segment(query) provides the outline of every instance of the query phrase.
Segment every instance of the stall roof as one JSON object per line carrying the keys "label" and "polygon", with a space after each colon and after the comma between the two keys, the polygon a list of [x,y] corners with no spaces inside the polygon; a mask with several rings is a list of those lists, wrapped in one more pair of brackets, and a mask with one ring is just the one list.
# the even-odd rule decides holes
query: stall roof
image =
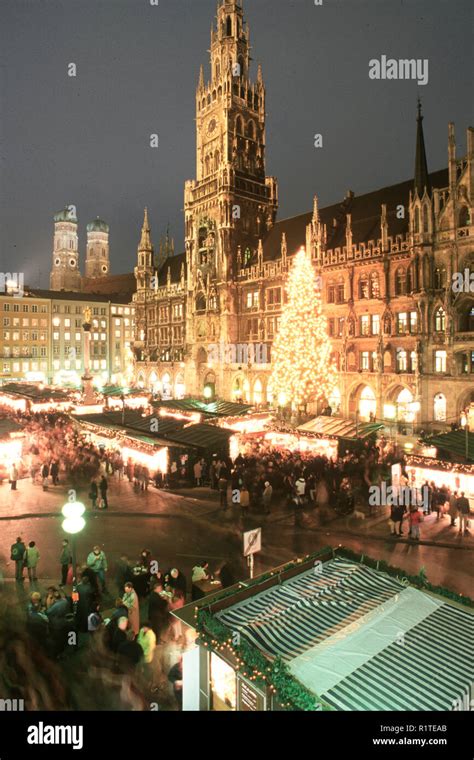
{"label": "stall roof", "polygon": [[428,437],[423,437],[423,442],[429,446],[433,446],[445,453],[451,455],[458,459],[466,460],[466,437],[468,444],[468,461],[474,461],[474,433],[469,432],[467,433],[463,430],[458,430],[445,433],[436,434]]}
{"label": "stall roof", "polygon": [[123,394],[125,397],[132,396],[149,396],[150,394],[146,391],[134,388],[127,388],[125,389],[119,386],[106,386],[101,389],[101,393],[105,396],[116,396],[120,398]]}
{"label": "stall roof", "polygon": [[15,421],[7,417],[2,417],[0,420],[0,438],[4,438],[10,436],[11,433],[16,433],[24,429],[23,428],[22,425]]}
{"label": "stall roof", "polygon": [[[474,661],[464,655],[474,647],[474,615],[471,609],[448,601],[443,597],[404,584],[397,578],[337,554],[334,558],[319,564],[317,573],[312,561],[268,580],[268,575],[249,583],[248,589],[241,583],[233,596],[216,595],[188,606],[204,608],[231,631],[239,633],[242,641],[259,650],[271,661],[280,657],[297,680],[327,704],[337,710],[451,710],[455,702],[466,694],[474,681]],[[185,620],[186,607],[173,615]],[[458,647],[461,639],[466,646]]]}
{"label": "stall roof", "polygon": [[366,438],[383,428],[383,424],[377,423],[359,423],[357,426],[354,421],[346,419],[327,416],[320,416],[298,427],[298,432],[316,434],[322,438],[332,437],[335,438],[349,439]]}
{"label": "stall roof", "polygon": [[189,398],[191,399],[173,400],[154,402],[152,405],[158,408],[164,408],[186,412],[199,412],[205,416],[214,417],[243,416],[248,413],[252,408],[251,406],[232,402],[221,401],[217,401],[206,403],[201,400]]}
{"label": "stall roof", "polygon": [[220,449],[227,446],[230,438],[235,434],[235,431],[224,428],[217,427],[200,423],[185,427],[180,431],[171,435],[170,440],[180,443],[190,447],[208,449]]}
{"label": "stall roof", "polygon": [[[156,443],[160,442],[164,445],[171,445],[178,444],[180,448],[184,446],[194,448],[221,448],[227,445],[229,440],[235,433],[231,430],[204,424],[190,424],[185,420],[178,420],[174,418],[150,416],[144,418],[140,413],[133,410],[125,410],[125,425],[122,425],[122,412],[105,412],[98,414],[80,415],[73,417],[81,423],[107,428],[113,431],[121,431],[130,437],[140,438],[149,443]],[[158,419],[158,430],[153,432],[151,421]]]}
{"label": "stall roof", "polygon": [[66,401],[69,397],[68,393],[59,389],[53,389],[48,387],[40,388],[37,386],[24,383],[9,383],[0,387],[0,393],[5,393],[9,395],[21,396],[35,402],[47,401],[51,399],[61,401]]}

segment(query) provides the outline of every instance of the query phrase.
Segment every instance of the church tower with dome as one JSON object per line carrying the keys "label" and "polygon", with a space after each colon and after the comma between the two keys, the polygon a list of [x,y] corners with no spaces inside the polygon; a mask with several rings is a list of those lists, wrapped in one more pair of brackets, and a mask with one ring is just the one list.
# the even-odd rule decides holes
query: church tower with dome
{"label": "church tower with dome", "polygon": [[87,225],[87,243],[85,267],[85,278],[98,278],[105,277],[110,273],[109,250],[109,225],[98,217],[95,220]]}
{"label": "church tower with dome", "polygon": [[81,291],[81,275],[79,269],[78,230],[78,220],[75,206],[68,205],[54,216],[54,230],[53,253],[52,270],[50,276],[50,289],[57,291]]}

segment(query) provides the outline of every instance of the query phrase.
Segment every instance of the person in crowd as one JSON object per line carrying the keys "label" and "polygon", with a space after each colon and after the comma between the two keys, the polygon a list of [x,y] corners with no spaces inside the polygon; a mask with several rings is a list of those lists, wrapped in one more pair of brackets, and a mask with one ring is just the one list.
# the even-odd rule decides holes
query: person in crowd
{"label": "person in crowd", "polygon": [[72,556],[70,548],[68,539],[63,539],[62,544],[62,548],[59,559],[59,563],[61,567],[61,580],[60,587],[66,586],[68,573],[69,568],[72,563]]}
{"label": "person in crowd", "polygon": [[450,527],[456,526],[456,520],[458,516],[458,508],[457,503],[458,499],[458,495],[457,491],[453,491],[449,497],[449,508],[448,512],[450,519]]}
{"label": "person in crowd", "polygon": [[86,562],[88,567],[92,569],[96,574],[101,584],[102,592],[106,593],[106,573],[108,568],[106,554],[97,544],[89,554]]}
{"label": "person in crowd", "polygon": [[459,535],[465,534],[469,534],[470,505],[468,499],[465,495],[465,492],[461,492],[461,494],[457,500],[457,507],[459,515]]}
{"label": "person in crowd", "polygon": [[49,653],[50,649],[50,643],[49,634],[50,632],[49,621],[41,601],[41,593],[35,592],[31,595],[27,610],[26,630],[42,650]]}
{"label": "person in crowd", "polygon": [[[127,641],[127,630],[129,630],[129,622],[128,617],[124,616],[119,618],[118,619],[117,624],[112,637],[112,651],[117,653],[120,647],[123,643]],[[135,635],[132,630],[131,633],[135,639]]]}
{"label": "person in crowd", "polygon": [[84,568],[81,574],[81,578],[77,588],[78,599],[75,612],[76,624],[79,631],[85,633],[88,631],[88,619],[90,614],[96,607],[100,600],[100,594],[98,586],[97,577],[94,571],[90,568]]}
{"label": "person in crowd", "polygon": [[156,636],[149,621],[145,621],[142,625],[138,634],[137,641],[143,652],[143,657],[142,661],[143,667],[143,673],[149,689],[153,690],[154,686],[154,668],[153,663],[156,647]]}
{"label": "person in crowd", "polygon": [[46,460],[43,464],[41,469],[42,485],[43,490],[46,491],[48,488],[48,479],[50,471],[49,464]]}
{"label": "person in crowd", "polygon": [[157,642],[161,640],[169,627],[169,599],[164,593],[162,582],[157,582],[153,585],[148,602],[148,618],[156,637]]}
{"label": "person in crowd", "polygon": [[272,500],[273,492],[273,488],[269,481],[266,481],[264,485],[264,489],[262,497],[263,505],[265,514],[269,515],[271,511],[270,509]]}
{"label": "person in crowd", "polygon": [[99,630],[103,622],[102,616],[100,612],[100,605],[96,603],[94,610],[89,614],[87,624],[89,634],[90,633],[94,633]]}
{"label": "person in crowd", "polygon": [[241,518],[245,517],[248,513],[250,502],[250,495],[248,489],[245,485],[242,485],[240,492],[240,498]]}
{"label": "person in crowd", "polygon": [[119,663],[126,672],[133,672],[143,659],[143,650],[137,638],[131,629],[125,630],[125,639],[118,644],[117,652]]}
{"label": "person in crowd", "polygon": [[201,564],[194,566],[192,572],[192,584],[203,580],[208,580],[210,576],[209,576],[208,572],[209,564],[207,561],[203,561]]}
{"label": "person in crowd", "polygon": [[195,462],[194,467],[194,474],[195,484],[198,488],[199,487],[201,486],[202,474],[202,465],[200,460],[199,460]]}
{"label": "person in crowd", "polygon": [[183,681],[182,660],[181,656],[178,661],[170,670],[168,674],[168,679],[173,686],[173,690],[177,705],[179,710],[182,710],[182,701]]}
{"label": "person in crowd", "polygon": [[103,474],[100,480],[99,487],[100,494],[102,501],[102,508],[107,510],[108,506],[108,501],[107,497],[108,485],[107,478]]}
{"label": "person in crowd", "polygon": [[34,541],[30,541],[25,551],[24,558],[25,567],[27,568],[29,582],[35,582],[37,579],[37,568],[38,562],[40,558],[40,554],[38,549]]}
{"label": "person in crowd", "polygon": [[24,577],[23,576],[24,560],[26,549],[26,547],[20,535],[19,537],[16,538],[16,542],[12,544],[10,554],[11,560],[15,562],[15,581],[23,581]]}
{"label": "person in crowd", "polygon": [[218,483],[218,487],[220,496],[220,505],[226,512],[228,508],[227,494],[228,486],[228,481],[227,470],[224,465],[220,470]]}
{"label": "person in crowd", "polygon": [[15,463],[14,462],[11,466],[10,471],[10,478],[11,490],[17,490],[17,483],[19,475],[18,469]]}
{"label": "person in crowd", "polygon": [[304,502],[305,495],[306,489],[306,482],[303,476],[301,474],[295,482],[295,492],[298,506],[302,506]]}
{"label": "person in crowd", "polygon": [[140,621],[139,601],[138,596],[131,582],[125,584],[122,600],[128,611],[128,617],[131,628],[135,635],[138,635],[140,624],[139,619]]}
{"label": "person in crowd", "polygon": [[64,594],[62,594],[60,590],[54,589],[49,599],[46,604],[46,614],[49,620],[51,621],[59,618],[64,619],[70,610],[70,605]]}
{"label": "person in crowd", "polygon": [[212,460],[212,461],[209,468],[209,473],[210,485],[211,489],[215,490],[217,487],[217,479],[216,464],[216,460]]}
{"label": "person in crowd", "polygon": [[389,522],[391,535],[402,536],[403,534],[402,525],[403,527],[403,520],[406,509],[404,505],[403,505],[396,502],[391,505],[390,510],[390,518]]}
{"label": "person in crowd", "polygon": [[58,461],[54,460],[51,464],[50,473],[52,479],[52,483],[54,486],[58,485],[59,479],[59,466]]}
{"label": "person in crowd", "polygon": [[89,497],[91,501],[91,507],[93,510],[96,509],[97,505],[98,494],[99,492],[97,483],[95,479],[92,479],[90,483],[89,490]]}
{"label": "person in crowd", "polygon": [[409,513],[409,538],[416,541],[420,541],[420,525],[423,519],[423,516],[418,507],[415,505],[410,508]]}
{"label": "person in crowd", "polygon": [[225,562],[218,571],[216,575],[217,575],[221,583],[223,588],[227,588],[235,584],[235,579],[234,574],[231,567],[228,562]]}
{"label": "person in crowd", "polygon": [[169,572],[165,577],[165,583],[171,586],[174,591],[179,590],[185,599],[186,595],[187,589],[187,584],[185,575],[177,568],[172,568]]}

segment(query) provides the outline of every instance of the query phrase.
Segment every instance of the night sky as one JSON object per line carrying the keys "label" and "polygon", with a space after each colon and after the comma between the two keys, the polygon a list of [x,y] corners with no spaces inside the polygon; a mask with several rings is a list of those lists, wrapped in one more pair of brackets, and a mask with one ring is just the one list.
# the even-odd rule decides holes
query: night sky
{"label": "night sky", "polygon": [[[215,17],[216,0],[160,0],[157,8],[147,0],[2,0],[0,10],[0,270],[23,271],[27,285],[49,285],[54,213],[69,203],[76,204],[80,226],[81,272],[84,268],[86,224],[99,215],[111,225],[111,273],[130,272],[134,265],[144,205],[148,205],[155,248],[168,223],[179,253],[183,250],[183,196],[185,180],[195,178],[195,91],[201,62],[207,79],[211,21]],[[244,2],[253,52],[253,76],[260,60],[267,89],[267,173],[279,177],[280,219],[310,210],[315,192],[324,206],[342,199],[348,189],[361,193],[413,177],[417,94],[422,97],[429,170],[447,165],[447,121],[456,122],[458,155],[465,153],[465,128],[473,122],[472,0],[325,0],[321,8],[311,0],[248,0]],[[429,59],[429,84],[421,87],[415,81],[372,81],[368,77],[369,59],[382,57]],[[149,148],[150,133],[159,134],[159,149]],[[314,148],[314,133],[323,133],[323,149]],[[77,64],[77,78],[66,75],[69,62]]]}

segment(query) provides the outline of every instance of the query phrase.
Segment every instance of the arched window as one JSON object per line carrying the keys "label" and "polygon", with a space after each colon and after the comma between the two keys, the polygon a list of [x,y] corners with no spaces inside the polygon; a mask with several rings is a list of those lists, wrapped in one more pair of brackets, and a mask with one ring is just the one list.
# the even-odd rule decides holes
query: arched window
{"label": "arched window", "polygon": [[235,124],[236,126],[236,133],[239,135],[243,135],[244,130],[243,129],[243,121],[241,117],[242,116],[237,116]]}
{"label": "arched window", "polygon": [[435,395],[434,399],[433,408],[433,414],[434,420],[442,422],[446,421],[447,417],[447,410],[446,397],[440,393]]}
{"label": "arched window", "polygon": [[414,215],[414,232],[419,234],[420,230],[420,211],[419,207],[416,207]]}
{"label": "arched window", "polygon": [[434,324],[434,328],[436,332],[441,332],[445,331],[446,325],[446,315],[444,309],[439,306],[435,313]]}
{"label": "arched window", "polygon": [[376,412],[376,400],[374,392],[369,386],[365,386],[361,392],[359,402],[359,419],[362,421],[366,421],[373,417],[374,419]]}
{"label": "arched window", "polygon": [[413,285],[412,268],[410,265],[407,269],[407,293],[411,293],[413,290]]}
{"label": "arched window", "polygon": [[423,232],[428,234],[429,230],[429,225],[430,209],[428,204],[425,204],[423,208]]}
{"label": "arched window", "polygon": [[210,105],[211,101],[211,97],[210,92],[207,97],[207,104]]}
{"label": "arched window", "polygon": [[204,293],[203,294],[202,292],[197,295],[196,300],[196,312],[201,312],[206,311],[206,299]]}
{"label": "arched window", "polygon": [[230,16],[227,17],[226,26],[226,36],[232,36],[232,20]]}
{"label": "arched window", "polygon": [[370,276],[370,290],[371,298],[380,298],[380,290],[379,277],[377,272],[372,272]]}
{"label": "arched window", "polygon": [[255,125],[253,121],[254,120],[250,120],[247,125],[247,137],[251,139],[255,139]]}
{"label": "arched window", "polygon": [[466,206],[462,206],[459,213],[458,226],[460,227],[464,227],[470,225],[471,221],[470,220],[470,212],[468,207]]}
{"label": "arched window", "polygon": [[215,101],[217,97],[217,93],[216,90],[213,90],[212,95],[212,100]]}
{"label": "arched window", "polygon": [[395,295],[402,295],[406,294],[406,271],[404,267],[399,267],[395,273]]}
{"label": "arched window", "polygon": [[370,297],[369,282],[369,274],[362,274],[359,280],[359,299],[367,299]]}
{"label": "arched window", "polygon": [[216,150],[214,157],[214,169],[216,172],[219,168],[220,160],[220,154],[218,150]]}
{"label": "arched window", "polygon": [[238,57],[238,61],[240,68],[240,75],[243,76],[244,76],[245,72],[245,64],[243,55]]}
{"label": "arched window", "polygon": [[218,61],[216,64],[215,73],[216,79],[219,79],[220,77],[220,64]]}
{"label": "arched window", "polygon": [[210,160],[209,156],[206,156],[205,161],[205,175],[208,176],[210,172]]}
{"label": "arched window", "polygon": [[396,354],[397,368],[397,372],[407,372],[407,353],[405,349],[398,349]]}

